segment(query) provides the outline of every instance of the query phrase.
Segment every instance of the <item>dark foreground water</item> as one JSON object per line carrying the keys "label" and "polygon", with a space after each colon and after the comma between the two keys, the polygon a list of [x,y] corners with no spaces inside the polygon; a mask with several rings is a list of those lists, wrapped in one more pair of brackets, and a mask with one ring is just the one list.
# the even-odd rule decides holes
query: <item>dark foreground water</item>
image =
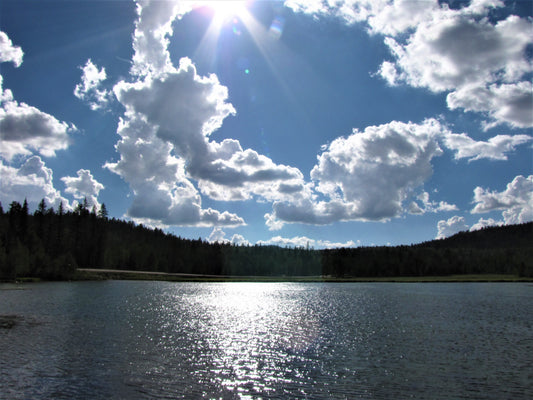
{"label": "dark foreground water", "polygon": [[235,283],[221,284],[110,281],[102,282],[29,284],[21,286],[24,290],[10,290],[16,285],[0,285],[0,399],[122,399],[237,398],[490,399],[533,399],[533,285],[516,283],[420,284],[363,284]]}

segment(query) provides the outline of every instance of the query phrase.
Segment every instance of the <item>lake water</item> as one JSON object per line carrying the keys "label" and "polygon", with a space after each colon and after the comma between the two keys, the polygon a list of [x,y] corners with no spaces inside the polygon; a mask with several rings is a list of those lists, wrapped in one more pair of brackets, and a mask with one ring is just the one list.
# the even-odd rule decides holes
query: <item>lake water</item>
{"label": "lake water", "polygon": [[525,283],[405,284],[275,283],[189,283],[106,281],[101,282],[47,283],[21,285],[0,285],[0,317],[11,322],[0,329],[0,399],[123,399],[232,398],[445,399],[533,399],[533,285]]}

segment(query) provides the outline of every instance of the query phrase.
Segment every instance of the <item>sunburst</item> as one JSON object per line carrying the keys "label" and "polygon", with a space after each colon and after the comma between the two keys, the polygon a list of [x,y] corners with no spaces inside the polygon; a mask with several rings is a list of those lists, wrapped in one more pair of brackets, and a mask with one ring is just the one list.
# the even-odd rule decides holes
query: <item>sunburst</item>
{"label": "sunburst", "polygon": [[220,23],[224,23],[236,17],[239,18],[247,12],[247,8],[249,1],[245,0],[214,0],[210,1],[206,0],[207,1],[199,1],[198,5],[207,7],[212,10],[213,14],[213,18],[215,22]]}

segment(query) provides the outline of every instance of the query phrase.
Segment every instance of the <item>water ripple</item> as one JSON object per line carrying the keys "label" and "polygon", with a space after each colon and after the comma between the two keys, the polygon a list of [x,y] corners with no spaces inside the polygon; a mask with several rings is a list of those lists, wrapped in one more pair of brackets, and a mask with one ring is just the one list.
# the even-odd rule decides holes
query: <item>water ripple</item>
{"label": "water ripple", "polygon": [[220,284],[141,282],[29,284],[25,291],[0,291],[0,399],[70,399],[281,398],[387,399],[392,398],[483,399],[528,399],[533,397],[533,362],[530,356],[533,349],[532,319],[533,287],[517,284],[295,284],[280,283],[258,284]]}

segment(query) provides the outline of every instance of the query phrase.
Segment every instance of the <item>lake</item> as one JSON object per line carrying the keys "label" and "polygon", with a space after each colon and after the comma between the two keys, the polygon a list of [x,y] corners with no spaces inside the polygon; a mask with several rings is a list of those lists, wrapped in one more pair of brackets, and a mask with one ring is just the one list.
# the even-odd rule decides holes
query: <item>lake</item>
{"label": "lake", "polygon": [[102,282],[44,283],[18,285],[0,284],[0,314],[4,321],[0,333],[0,399],[123,399],[232,398],[383,399],[533,399],[533,284],[522,283],[192,283],[106,281]]}

